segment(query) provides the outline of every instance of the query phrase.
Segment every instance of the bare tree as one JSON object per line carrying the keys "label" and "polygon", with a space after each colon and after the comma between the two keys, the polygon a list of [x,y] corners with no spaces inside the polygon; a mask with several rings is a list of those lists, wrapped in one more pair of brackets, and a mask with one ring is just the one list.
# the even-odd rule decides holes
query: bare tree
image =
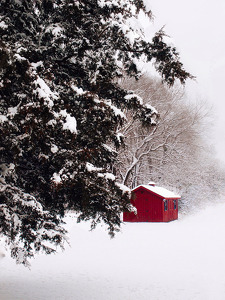
{"label": "bare tree", "polygon": [[[160,184],[176,190],[184,195],[183,200],[183,206],[188,206],[187,201],[191,197],[189,204],[192,205],[204,197],[206,190],[208,194],[212,193],[214,188],[210,187],[207,170],[210,170],[210,165],[216,165],[212,155],[210,156],[207,146],[203,139],[203,135],[208,131],[209,123],[209,115],[210,109],[201,101],[195,104],[189,103],[185,97],[183,88],[177,85],[171,88],[159,81],[159,79],[144,76],[138,81],[125,79],[121,83],[127,90],[132,89],[134,93],[138,93],[142,98],[144,103],[156,107],[158,112],[155,119],[155,126],[150,129],[141,127],[140,122],[131,115],[127,114],[128,121],[124,127],[120,129],[120,133],[124,135],[126,147],[120,151],[117,169],[117,174],[124,184],[132,188],[137,185],[148,181],[153,180]],[[198,195],[193,198],[192,191],[196,190]],[[220,177],[221,172],[217,171],[216,179]],[[218,186],[219,182],[215,180],[215,185]],[[204,194],[202,191],[204,186]]]}

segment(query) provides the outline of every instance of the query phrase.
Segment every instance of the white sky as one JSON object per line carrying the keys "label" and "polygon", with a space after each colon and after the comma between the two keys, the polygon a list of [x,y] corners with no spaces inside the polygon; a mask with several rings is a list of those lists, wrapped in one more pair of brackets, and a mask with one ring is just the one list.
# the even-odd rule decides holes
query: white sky
{"label": "white sky", "polygon": [[175,0],[145,0],[147,5],[152,11],[155,17],[154,21],[154,25],[157,31],[165,24],[165,31],[172,39],[180,54],[183,63],[187,71],[197,77],[197,82],[188,82],[187,89],[192,97],[204,99],[214,106],[215,122],[215,126],[213,132],[215,139],[215,147],[219,158],[225,162],[225,99],[224,95],[225,91],[224,87],[225,83],[225,0],[191,0],[187,1]]}

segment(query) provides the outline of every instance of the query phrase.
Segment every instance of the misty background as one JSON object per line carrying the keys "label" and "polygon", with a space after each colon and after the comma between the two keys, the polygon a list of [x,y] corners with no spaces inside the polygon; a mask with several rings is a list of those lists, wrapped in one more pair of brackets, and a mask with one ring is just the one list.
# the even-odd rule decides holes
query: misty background
{"label": "misty background", "polygon": [[[224,136],[225,120],[224,114],[225,110],[224,91],[225,67],[225,36],[224,32],[225,24],[225,2],[222,0],[211,1],[195,0],[185,1],[173,0],[169,1],[165,0],[145,0],[147,7],[152,10],[154,17],[154,30],[158,31],[164,26],[164,30],[179,51],[181,59],[187,71],[196,77],[196,81],[189,80],[186,84],[186,92],[190,101],[205,101],[212,110],[213,121],[210,135],[206,134],[206,138],[215,149],[215,156],[225,163],[225,140]],[[151,35],[152,29],[152,25],[145,28],[147,34]]]}

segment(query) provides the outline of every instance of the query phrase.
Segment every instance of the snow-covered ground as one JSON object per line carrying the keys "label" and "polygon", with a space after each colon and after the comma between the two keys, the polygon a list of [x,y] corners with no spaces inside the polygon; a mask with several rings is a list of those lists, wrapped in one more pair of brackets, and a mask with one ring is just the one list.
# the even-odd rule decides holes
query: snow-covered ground
{"label": "snow-covered ground", "polygon": [[0,300],[7,300],[96,300],[176,300],[213,300],[225,300],[225,204],[217,204],[194,215],[182,217],[177,221],[169,223],[127,223],[122,226],[122,232],[117,234],[116,239],[110,240],[103,228],[99,227],[94,232],[89,232],[89,223],[77,224],[72,217],[68,218],[68,224],[71,246],[65,252],[50,256],[38,256],[32,263],[31,270],[17,265],[8,255],[0,258]]}

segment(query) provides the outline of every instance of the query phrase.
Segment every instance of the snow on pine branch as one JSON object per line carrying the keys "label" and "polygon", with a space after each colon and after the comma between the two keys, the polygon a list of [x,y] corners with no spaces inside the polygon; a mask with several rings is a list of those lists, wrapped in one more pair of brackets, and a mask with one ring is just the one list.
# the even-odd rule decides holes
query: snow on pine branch
{"label": "snow on pine branch", "polygon": [[60,25],[56,24],[53,25],[55,26],[48,26],[45,31],[46,33],[51,32],[52,34],[56,39],[56,37],[60,37],[64,36],[62,34],[64,30]]}
{"label": "snow on pine branch", "polygon": [[101,20],[102,25],[106,27],[113,28],[118,28],[120,32],[124,35],[129,42],[130,46],[133,47],[136,41],[140,40],[146,40],[146,39],[143,33],[144,32],[143,25],[143,19],[148,16],[148,19],[151,15],[151,11],[147,12],[143,6],[141,11],[138,9],[141,8],[141,3],[139,8],[132,1],[128,0],[115,0],[111,1],[107,0],[99,0],[98,2],[99,6],[103,8],[105,7],[112,10],[118,7],[122,7],[124,13],[116,13],[112,12],[110,15],[110,21]]}
{"label": "snow on pine branch", "polygon": [[134,93],[130,94],[129,94],[124,97],[126,100],[130,100],[135,99],[139,102],[140,105],[143,105],[143,99],[139,96],[136,94],[132,94]]}
{"label": "snow on pine branch", "polygon": [[104,178],[108,180],[115,181],[116,177],[112,173],[106,172],[100,172],[103,171],[103,168],[96,167],[92,164],[88,162],[86,164],[86,168],[88,172],[95,172],[97,173],[97,177],[99,177]]}
{"label": "snow on pine branch", "polygon": [[141,97],[138,95],[132,92],[131,94],[129,90],[129,94],[124,97],[125,100],[132,101],[136,101],[141,105],[152,111],[152,115],[158,115],[158,111],[155,108],[149,104],[144,104],[143,101],[142,97]]}
{"label": "snow on pine branch", "polygon": [[8,28],[8,25],[3,21],[1,21],[0,24],[0,28],[3,29],[3,30]]}
{"label": "snow on pine branch", "polygon": [[10,245],[11,256],[16,259],[17,263],[29,266],[29,262],[28,259],[34,256],[38,252],[42,251],[46,253],[51,253],[56,251],[58,246],[59,246],[63,249],[64,242],[66,241],[65,230],[59,224],[59,220],[48,212],[43,210],[42,205],[37,201],[35,197],[27,193],[25,193],[20,189],[13,186],[7,185],[0,182],[0,190],[3,200],[0,205],[0,229],[1,227],[0,235],[6,238],[7,245]]}
{"label": "snow on pine branch", "polygon": [[69,130],[72,133],[77,133],[77,122],[75,118],[68,113],[67,113],[66,109],[64,110],[62,110],[58,113],[54,113],[54,114],[57,119],[64,118],[65,121],[60,120],[63,125],[63,129],[65,130]]}
{"label": "snow on pine branch", "polygon": [[105,172],[107,173],[98,173],[98,177],[102,177],[108,180],[115,181],[116,178],[115,175],[114,175],[111,173]]}
{"label": "snow on pine branch", "polygon": [[8,118],[4,115],[0,115],[0,123],[4,123],[4,122],[8,121]]}
{"label": "snow on pine branch", "polygon": [[56,172],[55,171],[51,178],[51,182],[55,185],[63,184],[64,183],[69,181],[74,180],[76,173],[76,171],[70,171],[68,170],[71,169],[73,170],[73,163],[70,161],[68,161],[64,163],[64,166],[58,173]]}
{"label": "snow on pine branch", "polygon": [[104,103],[106,105],[112,110],[115,116],[119,116],[120,118],[125,120],[127,119],[125,114],[122,111],[122,110],[117,107],[113,105],[111,100],[106,100],[104,99],[100,100],[96,98],[93,100],[98,104]]}
{"label": "snow on pine branch", "polygon": [[92,164],[90,163],[86,163],[86,168],[88,171],[89,172],[96,172],[98,178],[99,177],[104,178],[111,181],[114,181],[116,186],[121,190],[122,194],[123,195],[127,193],[130,194],[130,189],[126,186],[122,184],[115,181],[116,180],[116,176],[114,174],[107,172],[105,172],[99,173],[104,169],[96,167]]}
{"label": "snow on pine branch", "polygon": [[131,190],[126,186],[123,184],[116,182],[116,186],[122,191],[122,195],[123,194],[127,193],[130,194]]}
{"label": "snow on pine branch", "polygon": [[46,104],[50,107],[52,107],[54,104],[53,100],[59,99],[58,98],[58,94],[51,91],[50,87],[49,87],[43,79],[38,76],[37,75],[37,79],[34,82],[35,87],[36,85],[36,90],[34,90],[34,93],[37,93],[40,98],[44,98],[45,102],[46,100],[45,104]]}
{"label": "snow on pine branch", "polygon": [[86,168],[88,172],[95,172],[98,171],[96,172],[101,171],[104,169],[97,167],[96,167],[92,164],[88,162],[86,164]]}
{"label": "snow on pine branch", "polygon": [[76,93],[77,95],[81,96],[86,94],[88,92],[85,92],[82,88],[78,88],[78,87],[72,84],[71,87]]}

